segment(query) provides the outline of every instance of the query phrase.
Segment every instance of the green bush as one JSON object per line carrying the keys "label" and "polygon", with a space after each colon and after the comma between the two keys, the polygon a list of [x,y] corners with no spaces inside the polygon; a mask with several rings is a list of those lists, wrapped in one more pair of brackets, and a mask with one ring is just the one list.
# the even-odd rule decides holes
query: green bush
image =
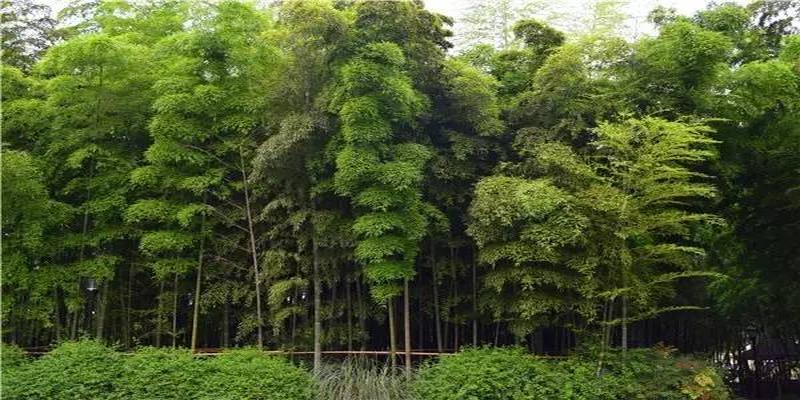
{"label": "green bush", "polygon": [[114,397],[118,399],[182,399],[197,398],[196,393],[206,377],[204,363],[200,360],[196,360],[188,350],[163,349],[146,347],[138,350],[133,354],[122,358],[122,375],[115,385]]}
{"label": "green bush", "polygon": [[280,357],[269,356],[257,350],[236,350],[206,359],[195,357],[187,350],[144,348],[133,354],[122,354],[93,341],[66,342],[42,358],[29,363],[18,362],[14,355],[9,358],[17,367],[7,369],[4,363],[2,396],[3,400],[40,399],[98,399],[102,400],[143,399],[192,399],[311,400],[315,393],[315,386],[310,374]]}
{"label": "green bush", "polygon": [[706,363],[686,357],[673,357],[667,349],[638,349],[625,352],[606,352],[602,358],[602,365],[596,353],[584,353],[564,361],[544,360],[532,357],[519,348],[505,349],[480,348],[466,350],[454,356],[444,357],[437,363],[433,362],[426,363],[420,370],[418,380],[414,385],[415,393],[421,398],[427,400],[483,399],[524,400],[631,400],[635,399],[684,400],[728,400],[729,395],[718,372]]}
{"label": "green bush", "polygon": [[[18,369],[28,364],[30,360],[22,349],[16,346],[3,343],[0,343],[0,378],[0,387],[3,388],[8,387],[13,381],[8,380],[14,375]],[[5,389],[3,389],[0,398],[5,398]]]}
{"label": "green bush", "polygon": [[114,384],[119,378],[121,372],[118,353],[96,342],[85,340],[81,341],[64,343],[51,352],[32,362],[15,369],[10,373],[3,386],[3,399],[9,400],[18,399],[23,400],[46,399],[50,400],[67,399],[111,399]]}
{"label": "green bush", "polygon": [[539,399],[552,399],[557,397],[558,389],[557,374],[547,360],[543,361],[530,357],[520,348],[469,348],[453,356],[442,357],[438,362],[429,362],[423,365],[419,372],[418,380],[414,386],[416,395],[426,400],[467,399],[496,400]]}
{"label": "green bush", "polygon": [[219,356],[209,358],[201,361],[204,365],[203,369],[205,374],[202,385],[198,387],[198,399],[218,400],[223,399],[296,400],[313,399],[315,391],[315,386],[310,374],[302,369],[293,365],[285,358],[267,355],[256,349],[228,351]]}
{"label": "green bush", "polygon": [[30,360],[27,356],[24,350],[23,350],[17,346],[4,343],[0,343],[0,366],[4,372],[15,369],[28,363]]}
{"label": "green bush", "polygon": [[[571,381],[579,398],[596,399],[649,399],[672,400],[700,399],[707,400],[729,400],[729,393],[723,382],[721,374],[707,363],[699,360],[684,356],[675,357],[671,348],[655,348],[653,349],[631,349],[625,352],[617,350],[605,351],[601,359],[596,352],[589,352],[578,355],[561,364],[569,374],[587,376],[587,380],[575,379]],[[601,377],[592,379],[592,374],[596,377],[599,369]],[[598,368],[601,360],[602,368]]]}

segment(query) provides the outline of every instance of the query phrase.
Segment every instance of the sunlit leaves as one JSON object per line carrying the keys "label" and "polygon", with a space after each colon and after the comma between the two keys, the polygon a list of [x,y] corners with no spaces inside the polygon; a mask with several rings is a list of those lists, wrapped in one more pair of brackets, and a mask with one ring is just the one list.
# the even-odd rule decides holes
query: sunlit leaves
{"label": "sunlit leaves", "polygon": [[[476,196],[470,210],[472,220],[469,230],[481,248],[481,260],[498,269],[486,278],[498,291],[524,283],[516,295],[523,299],[542,295],[553,288],[569,288],[586,300],[592,300],[597,286],[608,285],[625,287],[627,296],[636,296],[642,306],[667,290],[642,284],[665,269],[695,269],[703,260],[704,250],[691,244],[691,234],[697,225],[718,225],[723,222],[718,216],[692,211],[687,204],[717,195],[714,187],[704,181],[708,177],[697,170],[697,165],[716,156],[711,147],[717,142],[709,138],[710,128],[701,124],[666,121],[658,118],[643,118],[614,123],[602,123],[596,130],[591,152],[583,157],[561,143],[546,143],[522,136],[518,138],[517,149],[524,158],[521,164],[508,170],[528,175],[548,177],[536,179],[500,175],[484,178],[476,188]],[[572,307],[586,311],[586,305],[548,302],[553,308],[541,307],[531,311],[521,299],[516,305],[526,317]],[[595,277],[611,273],[610,283]],[[500,279],[509,274],[515,274],[515,280]]]}
{"label": "sunlit leaves", "polygon": [[352,227],[358,238],[354,256],[364,264],[367,276],[374,284],[372,293],[378,301],[384,302],[397,292],[397,281],[412,277],[418,241],[425,232],[425,224],[420,191],[424,165],[430,157],[429,151],[419,144],[397,142],[397,128],[413,126],[414,119],[426,104],[425,99],[416,92],[402,69],[405,59],[399,47],[393,43],[381,42],[367,45],[340,70],[340,79],[333,101],[342,122],[341,132],[345,145],[337,154],[334,184],[338,192],[351,198],[360,213]]}
{"label": "sunlit leaves", "polygon": [[156,256],[171,252],[175,253],[179,253],[191,247],[194,243],[194,239],[192,235],[175,231],[153,231],[142,234],[139,247],[146,254]]}

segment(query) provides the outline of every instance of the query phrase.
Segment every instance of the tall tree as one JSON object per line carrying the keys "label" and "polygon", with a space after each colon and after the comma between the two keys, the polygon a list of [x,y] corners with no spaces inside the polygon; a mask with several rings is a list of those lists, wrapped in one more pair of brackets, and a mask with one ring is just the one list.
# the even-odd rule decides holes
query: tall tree
{"label": "tall tree", "polygon": [[[621,299],[621,318],[604,322],[622,326],[622,347],[626,348],[627,320],[648,317],[662,312],[657,301],[662,287],[682,277],[710,275],[699,269],[699,259],[706,251],[687,242],[697,224],[718,224],[721,220],[713,215],[695,211],[682,205],[687,199],[709,197],[715,193],[712,187],[696,180],[705,176],[692,167],[714,155],[708,147],[714,141],[707,137],[708,127],[647,118],[642,120],[630,119],[618,124],[603,124],[595,130],[598,138],[591,143],[591,153],[581,158],[563,144],[532,141],[518,150],[530,156],[508,171],[518,176],[499,176],[486,178],[479,184],[472,208],[473,223],[469,230],[479,242],[482,260],[495,266],[496,272],[486,278],[488,284],[499,292],[517,286],[517,291],[507,298],[512,302],[503,308],[512,312],[518,324],[523,324],[520,333],[544,322],[541,317],[569,315],[571,309],[590,321],[595,318],[594,304]],[[638,307],[637,316],[630,317],[628,299]],[[562,296],[568,290],[573,296]]]}
{"label": "tall tree", "polygon": [[800,137],[797,122],[797,110],[800,91],[800,38],[791,35],[786,41],[779,58],[763,61],[751,61],[724,75],[715,88],[708,112],[725,119],[715,123],[722,141],[719,158],[712,169],[721,175],[723,199],[719,209],[731,222],[730,230],[724,233],[716,244],[714,265],[733,277],[715,287],[717,306],[722,318],[733,326],[758,328],[759,334],[779,338],[790,338],[797,334],[797,319],[784,317],[794,315],[800,304],[795,286],[799,258],[794,238],[797,234],[798,211],[797,188],[800,184],[797,172]]}
{"label": "tall tree", "polygon": [[[122,222],[122,212],[133,195],[127,178],[147,142],[145,125],[150,103],[149,88],[151,84],[147,49],[122,38],[99,33],[81,37],[51,49],[41,63],[40,72],[47,79],[48,103],[53,112],[50,129],[40,137],[45,146],[43,156],[48,165],[47,178],[59,199],[81,210],[62,242],[64,247],[57,260],[71,270],[71,284],[64,283],[64,289],[68,295],[68,310],[73,313],[72,336],[77,333],[77,317],[82,298],[78,290],[78,278],[95,278],[102,283],[100,296],[107,296],[109,281],[114,277],[116,266],[129,245],[124,238],[130,233]],[[97,330],[101,335],[104,322],[101,307],[98,311]]]}
{"label": "tall tree", "polygon": [[[253,162],[255,169],[255,178],[264,187],[264,196],[271,200],[264,209],[265,214],[281,213],[275,219],[281,221],[284,212],[294,213],[297,256],[309,256],[301,253],[311,251],[310,258],[312,265],[314,327],[313,331],[314,367],[317,371],[321,365],[322,333],[322,263],[330,265],[330,259],[323,256],[326,248],[336,248],[338,243],[347,242],[324,234],[326,227],[320,226],[330,213],[326,199],[333,171],[332,159],[325,160],[325,151],[331,136],[329,119],[319,98],[324,89],[329,86],[333,71],[332,64],[346,37],[348,22],[343,13],[324,1],[293,1],[282,4],[278,11],[278,30],[275,34],[288,60],[280,73],[285,77],[270,101],[277,110],[274,115],[281,122],[259,147]],[[288,280],[276,279],[273,284],[273,290],[282,294],[274,296],[276,306],[283,301],[287,291],[303,279],[292,273]],[[280,247],[277,241],[273,240],[273,246]],[[274,207],[282,202],[286,207]],[[334,230],[335,236],[343,234]]]}
{"label": "tall tree", "polygon": [[358,237],[355,253],[357,259],[363,263],[367,279],[372,283],[371,291],[375,299],[389,309],[390,346],[393,360],[395,351],[393,316],[393,299],[402,292],[402,281],[414,277],[414,264],[426,223],[420,189],[423,167],[431,155],[425,147],[411,142],[404,142],[396,132],[403,129],[413,129],[414,118],[427,106],[426,99],[414,90],[409,79],[402,70],[405,58],[401,50],[391,42],[370,43],[341,69],[333,106],[342,120],[341,136],[344,144],[336,159],[335,185],[338,192],[352,199],[357,215],[353,228]]}
{"label": "tall tree", "polygon": [[[263,13],[239,2],[224,2],[215,6],[208,18],[198,19],[201,26],[194,30],[169,37],[161,45],[166,56],[160,63],[168,74],[155,84],[159,96],[155,103],[156,113],[149,125],[153,143],[146,153],[148,164],[134,172],[134,181],[152,188],[155,198],[140,201],[134,210],[155,208],[173,211],[164,213],[161,222],[170,223],[143,234],[141,244],[142,250],[163,260],[184,260],[178,263],[168,261],[164,264],[176,276],[186,272],[190,260],[196,260],[195,274],[201,275],[208,232],[215,232],[231,256],[251,264],[255,317],[246,320],[240,331],[255,331],[258,347],[263,347],[262,282],[256,227],[254,223],[256,210],[249,176],[251,167],[249,162],[257,137],[262,133],[266,96],[273,80],[269,70],[275,63],[276,52],[263,35],[269,21]],[[199,307],[202,277],[196,276],[194,308]]]}
{"label": "tall tree", "polygon": [[26,334],[32,331],[23,328],[54,326],[57,340],[61,335],[61,324],[58,306],[58,296],[54,294],[63,279],[60,268],[49,261],[59,250],[48,242],[58,237],[60,225],[67,221],[72,211],[67,205],[51,199],[46,186],[44,176],[34,158],[26,152],[2,149],[2,196],[3,200],[2,219],[3,239],[2,243],[3,259],[3,308],[2,319],[6,325],[17,327],[11,333],[11,341],[24,343]]}

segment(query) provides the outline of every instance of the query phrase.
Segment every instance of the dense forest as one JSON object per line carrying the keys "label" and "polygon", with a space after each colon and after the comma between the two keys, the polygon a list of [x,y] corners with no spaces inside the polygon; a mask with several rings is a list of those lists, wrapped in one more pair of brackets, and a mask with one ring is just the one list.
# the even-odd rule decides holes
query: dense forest
{"label": "dense forest", "polygon": [[[537,354],[563,355],[580,346],[624,349],[665,344],[686,352],[705,352],[749,375],[751,369],[731,360],[762,342],[795,345],[800,338],[800,97],[800,3],[788,0],[717,4],[688,17],[660,6],[647,17],[658,31],[632,39],[613,28],[620,20],[609,1],[599,5],[582,30],[562,29],[541,19],[523,18],[508,1],[478,3],[463,35],[453,36],[451,18],[427,10],[421,1],[278,1],[267,5],[233,2],[75,0],[54,19],[49,9],[30,0],[3,0],[2,129],[2,340],[24,347],[42,347],[87,336],[127,350],[142,346],[202,348],[243,347],[313,352],[316,367],[322,350],[390,350],[392,362],[411,365],[411,351],[450,352],[474,345],[520,345]],[[792,379],[790,364],[763,373],[778,381]]]}

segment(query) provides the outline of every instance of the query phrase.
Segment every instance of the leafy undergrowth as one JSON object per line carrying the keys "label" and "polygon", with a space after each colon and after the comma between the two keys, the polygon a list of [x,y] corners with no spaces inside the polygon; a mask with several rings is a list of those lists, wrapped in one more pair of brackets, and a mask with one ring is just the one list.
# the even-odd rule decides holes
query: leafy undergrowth
{"label": "leafy undergrowth", "polygon": [[315,386],[310,374],[281,357],[270,356],[253,349],[230,350],[216,357],[202,358],[194,357],[186,350],[144,348],[131,355],[126,355],[95,342],[86,340],[65,343],[37,360],[9,365],[3,364],[3,379],[2,396],[3,400],[86,399],[114,400],[121,399],[210,399],[309,400],[315,398]]}
{"label": "leafy undergrowth", "polygon": [[565,361],[543,360],[532,357],[519,348],[476,348],[464,350],[457,355],[426,363],[420,370],[413,389],[418,398],[428,400],[474,399],[489,400],[630,400],[634,399],[683,400],[728,400],[729,394],[718,371],[703,362],[685,357],[675,357],[667,349],[639,349],[623,352],[606,352],[601,365],[596,354],[579,354]]}
{"label": "leafy undergrowth", "polygon": [[310,400],[586,400],[726,400],[730,398],[718,371],[706,363],[692,358],[674,355],[667,348],[604,352],[602,357],[591,351],[580,353],[566,360],[545,360],[533,357],[520,348],[469,348],[455,355],[427,361],[409,378],[399,369],[362,358],[347,359],[341,363],[325,364],[315,375],[282,357],[270,356],[254,349],[231,350],[215,357],[199,358],[184,350],[143,348],[132,354],[125,354],[92,341],[66,342],[40,359],[30,360],[14,346],[2,345],[2,399],[219,399]]}

